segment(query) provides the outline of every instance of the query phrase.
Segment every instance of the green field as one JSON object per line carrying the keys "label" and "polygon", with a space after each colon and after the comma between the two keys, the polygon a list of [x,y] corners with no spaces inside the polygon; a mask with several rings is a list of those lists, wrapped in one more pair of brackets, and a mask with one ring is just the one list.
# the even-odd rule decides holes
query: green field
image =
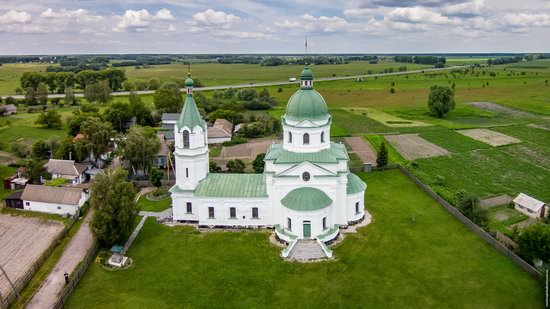
{"label": "green field", "polygon": [[334,308],[357,307],[431,307],[448,308],[467,307],[490,308],[543,308],[543,287],[530,276],[467,229],[397,170],[360,175],[369,183],[365,202],[375,221],[357,234],[349,234],[343,243],[334,249],[336,259],[328,262],[302,264],[285,262],[279,257],[280,249],[269,244],[267,232],[220,232],[200,233],[191,227],[169,227],[158,224],[152,219],[148,220],[128,253],[135,263],[128,270],[110,271],[93,262],[66,304],[66,308],[117,308],[220,307],[256,308],[261,307],[284,308],[329,307]]}
{"label": "green field", "polygon": [[0,95],[10,95],[15,94],[15,89],[20,86],[20,78],[24,72],[32,72],[45,71],[46,67],[51,66],[51,64],[33,63],[19,63],[15,64],[2,64],[0,67]]}

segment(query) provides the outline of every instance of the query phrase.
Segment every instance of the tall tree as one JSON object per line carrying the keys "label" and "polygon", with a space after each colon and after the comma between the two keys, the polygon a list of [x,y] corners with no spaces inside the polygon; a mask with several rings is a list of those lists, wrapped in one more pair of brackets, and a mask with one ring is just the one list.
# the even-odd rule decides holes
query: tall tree
{"label": "tall tree", "polygon": [[160,148],[160,142],[154,131],[137,125],[130,128],[126,134],[126,138],[122,146],[124,158],[129,161],[136,174],[139,174],[139,171],[143,171],[145,175],[150,167]]}
{"label": "tall tree", "polygon": [[445,86],[433,85],[431,89],[428,100],[428,106],[430,110],[431,114],[439,118],[442,118],[453,109],[455,105],[454,96],[454,92],[452,88]]}
{"label": "tall tree", "polygon": [[38,101],[37,100],[37,96],[36,91],[35,89],[31,87],[27,87],[26,89],[25,96],[25,103],[30,106],[32,106],[37,105]]}
{"label": "tall tree", "polygon": [[547,263],[550,263],[550,225],[540,223],[525,228],[521,231],[517,240],[518,250],[521,256],[531,261],[536,258],[540,259]]}
{"label": "tall tree", "polygon": [[127,172],[121,168],[115,169],[108,169],[98,175],[93,183],[91,191],[90,203],[95,211],[91,223],[91,228],[95,239],[101,244],[107,246],[118,244],[122,244],[131,233],[138,208],[135,200],[136,190],[134,186],[127,180]]}
{"label": "tall tree", "polygon": [[146,126],[154,126],[155,123],[149,107],[142,101],[140,96],[135,92],[131,90],[129,97],[130,110],[133,116],[136,117],[136,121],[139,125]]}
{"label": "tall tree", "polygon": [[71,159],[75,159],[76,153],[75,154],[75,149],[73,141],[73,139],[69,137],[61,141],[58,148],[57,149],[54,153],[54,157],[57,159],[62,159],[66,160]]}
{"label": "tall tree", "polygon": [[97,159],[106,152],[110,138],[114,136],[114,131],[110,123],[102,121],[98,118],[93,117],[88,119],[81,124],[81,132],[85,135],[85,139],[89,144],[89,149],[91,153],[94,157],[97,163]]}
{"label": "tall tree", "polygon": [[378,152],[377,158],[376,163],[377,161],[377,166],[382,168],[387,166],[388,162],[388,153],[387,148],[385,142],[382,142],[380,149]]}
{"label": "tall tree", "polygon": [[36,96],[39,104],[44,105],[48,104],[47,103],[48,97],[48,87],[45,83],[41,82],[37,87]]}
{"label": "tall tree", "polygon": [[50,150],[46,143],[43,140],[39,140],[33,144],[32,149],[32,158],[38,160],[44,160],[48,159],[50,154]]}
{"label": "tall tree", "polygon": [[43,178],[44,179],[50,179],[52,175],[48,173],[44,166],[45,165],[45,161],[33,159],[27,165],[27,174],[31,183],[37,184],[41,184]]}
{"label": "tall tree", "polygon": [[65,90],[64,102],[66,106],[69,106],[74,104],[76,100],[72,87],[66,87]]}
{"label": "tall tree", "polygon": [[176,113],[181,109],[183,101],[177,84],[172,82],[167,82],[162,85],[154,94],[153,99],[156,109],[161,112]]}
{"label": "tall tree", "polygon": [[133,116],[130,107],[129,103],[121,101],[116,101],[111,103],[104,113],[104,119],[111,123],[114,129],[120,132],[125,131],[127,121],[130,121]]}

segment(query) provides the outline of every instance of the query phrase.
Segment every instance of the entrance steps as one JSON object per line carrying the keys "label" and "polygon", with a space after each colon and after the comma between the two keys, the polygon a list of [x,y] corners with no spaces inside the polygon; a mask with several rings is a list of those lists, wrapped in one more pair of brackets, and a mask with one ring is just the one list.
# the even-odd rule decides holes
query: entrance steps
{"label": "entrance steps", "polygon": [[321,246],[316,240],[312,239],[300,239],[302,240],[297,240],[297,242],[292,249],[289,255],[288,254],[288,259],[292,260],[301,261],[310,261],[315,260],[326,259],[327,257]]}

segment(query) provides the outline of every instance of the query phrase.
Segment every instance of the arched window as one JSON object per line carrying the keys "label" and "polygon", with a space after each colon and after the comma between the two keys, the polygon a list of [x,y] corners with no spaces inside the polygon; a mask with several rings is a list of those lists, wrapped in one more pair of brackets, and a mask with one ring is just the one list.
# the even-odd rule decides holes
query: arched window
{"label": "arched window", "polygon": [[321,134],[320,140],[321,138],[321,143],[324,143],[325,141],[325,135],[324,137],[325,133],[323,131]]}
{"label": "arched window", "polygon": [[289,130],[288,135],[288,139],[289,143],[292,143],[292,134]]}
{"label": "arched window", "polygon": [[184,129],[182,138],[183,140],[183,148],[189,148],[189,133],[186,129],[185,131]]}
{"label": "arched window", "polygon": [[309,134],[307,133],[306,132],[303,136],[303,143],[304,145],[308,145],[309,143]]}

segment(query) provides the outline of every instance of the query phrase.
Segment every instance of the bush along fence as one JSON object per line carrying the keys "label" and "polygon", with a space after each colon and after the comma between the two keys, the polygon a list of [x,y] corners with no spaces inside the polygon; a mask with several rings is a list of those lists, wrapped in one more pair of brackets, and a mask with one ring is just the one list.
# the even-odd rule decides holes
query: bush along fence
{"label": "bush along fence", "polygon": [[14,282],[13,283],[15,290],[12,290],[9,294],[3,295],[0,304],[0,308],[8,308],[10,304],[14,301],[34,275],[43,264],[53,251],[61,242],[75,222],[77,220],[73,218],[65,226],[61,232],[36,261],[32,265],[25,275]]}
{"label": "bush along fence", "polygon": [[58,296],[58,299],[54,305],[53,308],[57,309],[62,308],[67,299],[76,286],[79,281],[84,274],[91,263],[92,263],[99,248],[99,244],[95,241],[93,245],[90,249],[82,262],[78,266],[76,270],[71,274],[69,276],[69,281],[63,290]]}
{"label": "bush along fence", "polygon": [[399,164],[399,169],[415,183],[419,187],[423,190],[441,205],[451,214],[463,224],[502,254],[507,257],[535,278],[541,280],[543,279],[543,275],[538,270],[532,266],[494,238],[484,230],[478,226],[468,218],[462,214],[459,210],[446,201],[438,195],[430,188],[422,182],[408,170]]}

